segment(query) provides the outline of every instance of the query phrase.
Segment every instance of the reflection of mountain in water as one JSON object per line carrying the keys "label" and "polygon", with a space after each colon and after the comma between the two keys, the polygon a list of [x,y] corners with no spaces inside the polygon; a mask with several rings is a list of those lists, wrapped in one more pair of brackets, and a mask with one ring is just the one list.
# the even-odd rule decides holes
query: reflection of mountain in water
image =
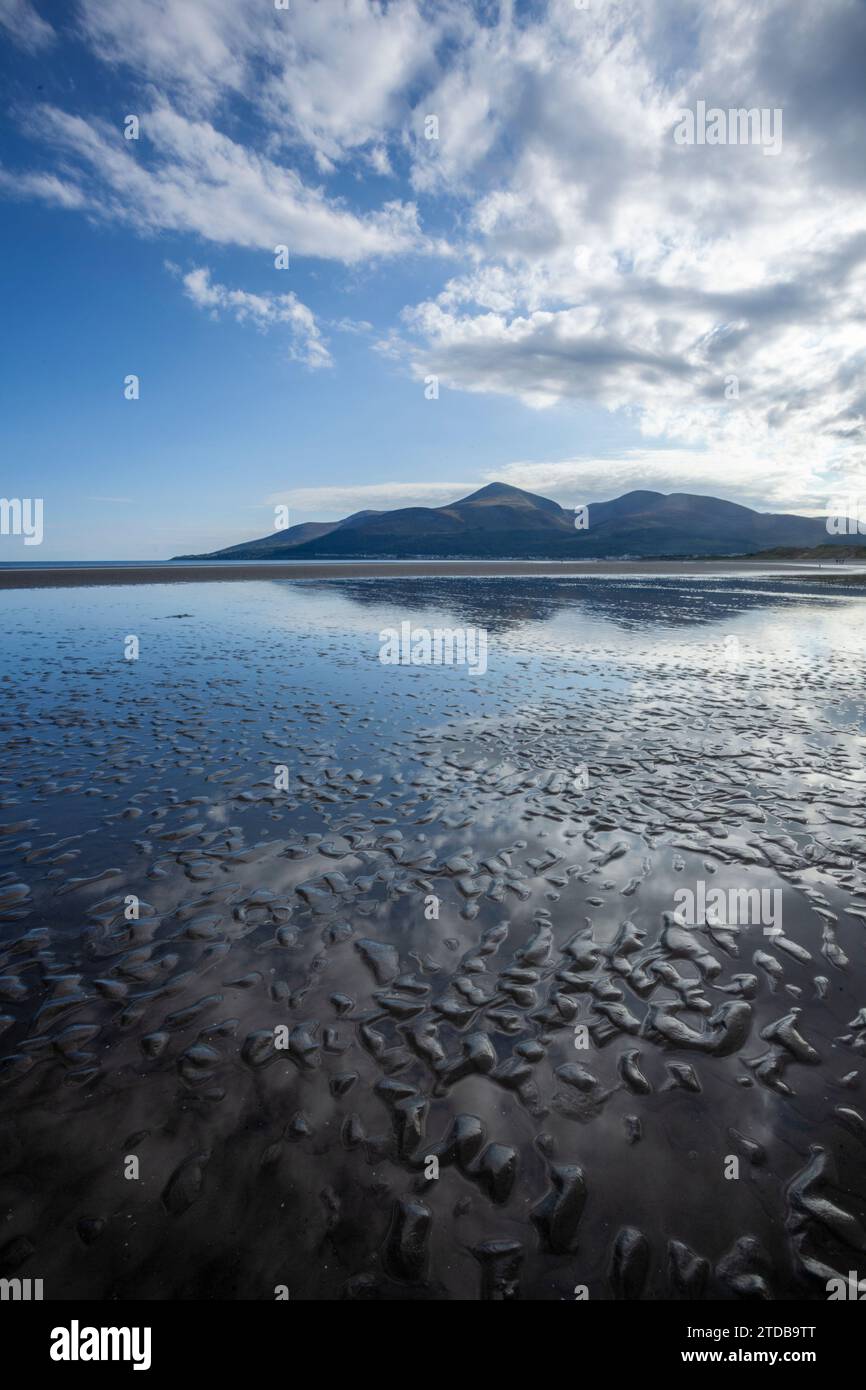
{"label": "reflection of mountain in water", "polygon": [[[0,688],[9,787],[0,840],[0,1179],[5,1197],[0,1276],[45,1272],[48,1292],[77,1300],[265,1300],[279,1283],[300,1301],[571,1300],[578,1279],[594,1301],[826,1300],[825,1270],[863,1269],[862,1103],[850,1088],[866,1053],[862,896],[864,600],[782,593],[775,583],[357,580],[204,584],[165,589],[24,592],[8,607],[15,654]],[[382,666],[377,631],[410,615],[421,625],[498,625],[486,673]],[[688,928],[672,920],[679,890],[709,879],[727,901],[769,893],[783,936],[769,940],[754,910]],[[118,645],[106,633],[147,632],[136,669],[118,672]],[[141,1195],[121,1195],[123,1156],[141,1153]],[[734,627],[747,629],[742,664],[719,641]],[[721,1160],[741,1154],[741,1182],[726,1183]],[[574,1048],[575,1024],[586,1026],[588,1050]]]}
{"label": "reflection of mountain in water", "polygon": [[708,579],[694,582],[672,579],[621,580],[610,578],[530,578],[396,577],[392,579],[336,579],[303,581],[304,587],[328,594],[338,590],[341,596],[364,608],[386,607],[398,610],[403,617],[428,612],[439,622],[445,612],[466,625],[481,626],[494,633],[515,630],[528,623],[545,622],[562,611],[577,608],[626,629],[642,628],[650,624],[671,628],[707,626],[748,611],[796,604],[825,612],[834,609],[836,600],[821,592],[805,592],[801,581],[789,583],[772,579],[772,591],[765,580]]}

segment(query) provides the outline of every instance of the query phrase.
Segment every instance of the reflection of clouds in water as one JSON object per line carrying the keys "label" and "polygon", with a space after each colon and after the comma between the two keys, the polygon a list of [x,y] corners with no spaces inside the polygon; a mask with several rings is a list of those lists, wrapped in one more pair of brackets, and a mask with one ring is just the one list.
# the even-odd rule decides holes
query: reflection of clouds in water
{"label": "reflection of clouds in water", "polygon": [[[41,1117],[27,1132],[45,1182],[45,1211],[68,1213],[42,1241],[65,1278],[108,1289],[127,1224],[111,1221],[86,1270],[68,1230],[80,1212],[118,1214],[116,1184],[90,1163],[96,1135],[148,1130],[147,1162],[159,1178],[137,1208],[135,1247],[123,1257],[137,1296],[258,1296],[269,1283],[342,1298],[350,1271],[399,1297],[381,1275],[381,1251],[402,1194],[416,1190],[415,1146],[438,1145],[459,1114],[481,1125],[501,1172],[480,1180],[477,1163],[443,1164],[442,1188],[429,1195],[431,1273],[452,1296],[476,1295],[475,1246],[505,1228],[535,1258],[527,1289],[548,1298],[562,1264],[527,1219],[550,1182],[535,1135],[548,1134],[551,1162],[582,1165],[590,1198],[579,1231],[593,1293],[604,1296],[611,1243],[623,1223],[642,1230],[656,1253],[673,1237],[715,1264],[745,1232],[765,1246],[776,1296],[801,1292],[785,1237],[785,1184],[803,1168],[811,1139],[839,1146],[827,1088],[859,1055],[839,1039],[862,999],[862,926],[848,919],[864,795],[852,780],[862,746],[838,728],[859,686],[861,638],[849,602],[722,585],[533,582],[425,582],[356,582],[193,585],[184,590],[184,623],[152,622],[180,605],[160,589],[41,595],[12,609],[11,644],[21,658],[4,687],[14,740],[7,772],[17,780],[15,820],[35,819],[30,841],[81,833],[73,863],[28,862],[38,924],[53,932],[54,962],[91,992],[79,1016],[103,1027],[92,1065],[108,1074],[83,1107],[63,1068],[37,1049],[37,1085],[13,1093],[20,1115]],[[807,954],[796,959],[750,931],[731,946],[701,929],[682,934],[702,951],[661,937],[676,891],[710,875],[716,887],[782,889],[786,935]],[[402,620],[483,624],[487,614],[499,654],[482,682],[458,671],[380,667],[377,631]],[[721,1183],[732,1127],[767,1146],[775,1187]],[[177,1165],[207,1150],[204,1190],[179,1222],[158,1196]],[[760,1036],[793,1007],[821,1065],[786,1062],[783,1046]],[[152,901],[162,920],[128,941],[110,898],[130,888]],[[753,675],[728,669],[718,656],[728,633],[762,653]],[[66,875],[99,872],[116,859],[121,877],[57,897]],[[268,1032],[277,1022],[298,1030],[293,1057],[268,1061]],[[817,908],[828,901],[850,964],[833,959]],[[146,636],[134,674],[119,659],[118,632]],[[597,1078],[582,1110],[582,1092],[559,1069],[580,1060]],[[622,1082],[633,1049],[652,1089],[637,1094]],[[748,1043],[723,1049],[731,1018],[742,1018],[748,992]],[[376,977],[357,947],[366,938],[391,953]],[[594,1029],[589,1059],[572,1048],[574,1021]],[[292,765],[291,795],[273,793],[273,763]],[[7,1051],[28,1035],[35,999],[27,998]],[[670,1085],[677,1060],[694,1070],[699,1090]],[[663,1257],[652,1272],[652,1297],[670,1296]],[[430,887],[442,899],[439,921],[426,921],[421,905]],[[651,1007],[668,1032],[686,1024],[688,1045],[647,1025]],[[62,1052],[64,1017],[43,1030]],[[133,795],[145,819],[116,819]],[[754,960],[756,947],[779,956],[778,971]],[[820,1000],[814,982],[826,970],[834,987]],[[509,927],[489,955],[484,932]],[[41,1001],[42,973],[21,973]],[[588,786],[574,785],[576,764],[587,763]]]}
{"label": "reflection of clouds in water", "polygon": [[[324,643],[356,634],[361,656],[368,648],[377,656],[380,629],[408,620],[423,626],[471,625],[485,627],[500,651],[524,649],[558,655],[564,650],[591,658],[611,648],[630,663],[687,664],[706,639],[707,626],[736,634],[744,653],[763,661],[766,652],[849,651],[852,641],[861,646],[851,605],[859,612],[862,599],[836,593],[804,593],[799,583],[784,591],[777,581],[580,579],[538,578],[385,580],[273,581],[184,585],[184,610],[192,613],[182,626],[215,646],[214,655],[224,656],[225,623],[233,619],[278,648],[282,634],[308,633]],[[178,633],[173,624],[155,630],[151,624],[172,610],[172,597],[161,585],[134,589],[87,589],[87,639],[100,630],[108,641],[115,641],[118,623],[127,632],[142,628],[145,643],[158,644]],[[8,592],[3,605],[13,632],[17,615],[63,628],[74,642],[76,629],[81,631],[82,596],[74,590]],[[634,645],[635,633],[652,639],[642,658]],[[714,630],[707,649],[720,641]]]}
{"label": "reflection of clouds in water", "polygon": [[[769,648],[781,652],[792,647],[818,649],[850,642],[851,604],[859,610],[862,599],[844,595],[804,594],[799,584],[788,591],[756,581],[752,587],[730,581],[621,581],[613,579],[394,580],[314,581],[304,588],[310,604],[307,621],[337,630],[371,632],[405,618],[429,625],[433,613],[441,622],[468,623],[486,627],[500,650],[530,644],[533,650],[558,654],[572,647],[576,654],[592,655],[609,643],[633,659],[633,631],[651,629],[656,661],[663,643],[666,661],[686,661],[703,640],[699,630],[724,624],[737,636],[746,654],[762,660]],[[799,620],[792,626],[787,619],[793,611]],[[677,643],[666,634],[680,630]],[[369,610],[369,623],[358,613]],[[692,640],[682,630],[696,630]],[[284,586],[289,591],[297,586],[287,581]]]}

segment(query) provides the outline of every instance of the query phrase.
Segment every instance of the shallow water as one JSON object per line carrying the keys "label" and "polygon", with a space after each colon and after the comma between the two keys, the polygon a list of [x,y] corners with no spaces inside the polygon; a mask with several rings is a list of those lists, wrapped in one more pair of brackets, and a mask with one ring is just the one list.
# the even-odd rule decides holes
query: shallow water
{"label": "shallow water", "polygon": [[[863,684],[866,600],[772,580],[440,579],[203,584],[4,593],[0,842],[0,1276],[43,1278],[46,1298],[242,1298],[519,1299],[708,1298],[825,1298],[828,1277],[866,1271],[866,1136],[860,1074],[866,1043],[866,779]],[[488,669],[380,664],[379,631],[408,620],[418,627],[483,626],[489,633]],[[778,890],[784,931],[772,937],[763,923],[691,926],[672,920],[678,889]],[[129,636],[139,638],[139,660],[123,658]],[[288,768],[288,791],[274,787],[277,767]]]}

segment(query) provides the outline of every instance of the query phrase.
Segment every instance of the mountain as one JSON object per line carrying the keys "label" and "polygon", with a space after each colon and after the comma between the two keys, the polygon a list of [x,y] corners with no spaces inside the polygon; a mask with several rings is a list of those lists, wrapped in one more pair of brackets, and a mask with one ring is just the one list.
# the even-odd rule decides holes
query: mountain
{"label": "mountain", "polygon": [[589,504],[587,529],[576,529],[574,511],[545,498],[502,483],[493,483],[451,504],[437,508],[412,507],[382,512],[364,511],[333,523],[306,523],[206,555],[176,556],[182,560],[499,558],[558,559],[745,555],[782,546],[802,549],[851,544],[850,536],[828,536],[825,519],[761,512],[722,499],[685,493],[664,494],[645,490],[633,491],[611,501]]}
{"label": "mountain", "polygon": [[173,557],[177,559],[234,559],[259,560],[287,558],[289,552],[301,545],[319,540],[335,531],[357,525],[380,514],[369,510],[356,513],[340,521],[324,523],[311,522],[299,524],[276,532],[254,541],[241,543],[206,555]]}

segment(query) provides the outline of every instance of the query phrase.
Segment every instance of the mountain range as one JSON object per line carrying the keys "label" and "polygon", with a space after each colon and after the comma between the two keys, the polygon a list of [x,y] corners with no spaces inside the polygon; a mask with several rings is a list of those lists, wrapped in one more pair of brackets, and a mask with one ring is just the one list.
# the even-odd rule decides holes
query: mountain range
{"label": "mountain range", "polygon": [[412,507],[386,511],[361,511],[335,522],[307,522],[204,555],[175,556],[176,560],[448,559],[550,559],[680,557],[745,555],[773,548],[851,545],[851,536],[829,536],[824,518],[762,512],[711,496],[636,490],[610,501],[588,505],[585,529],[575,526],[575,512],[554,501],[496,481],[451,504],[438,508]]}

